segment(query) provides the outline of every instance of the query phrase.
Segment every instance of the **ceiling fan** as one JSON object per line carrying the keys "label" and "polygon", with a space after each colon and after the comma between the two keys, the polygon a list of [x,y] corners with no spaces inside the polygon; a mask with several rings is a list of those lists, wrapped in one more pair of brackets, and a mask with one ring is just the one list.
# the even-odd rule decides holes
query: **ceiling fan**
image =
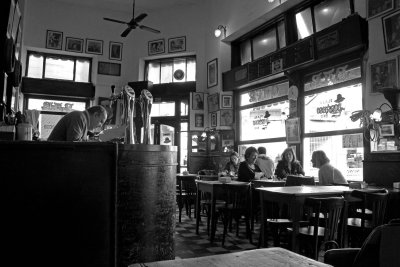
{"label": "ceiling fan", "polygon": [[137,27],[140,29],[149,31],[155,33],[160,33],[160,31],[150,27],[138,24],[148,15],[145,13],[143,13],[139,15],[135,18],[134,14],[135,10],[135,0],[133,0],[133,6],[132,19],[128,22],[126,22],[119,20],[108,18],[104,18],[104,20],[115,22],[128,25],[128,27],[122,32],[121,37],[126,37],[132,29],[136,29]]}

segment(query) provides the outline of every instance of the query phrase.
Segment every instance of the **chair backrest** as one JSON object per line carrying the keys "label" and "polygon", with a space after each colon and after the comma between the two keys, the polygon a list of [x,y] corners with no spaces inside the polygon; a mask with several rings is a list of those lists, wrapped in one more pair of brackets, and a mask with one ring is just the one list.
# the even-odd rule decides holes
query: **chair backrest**
{"label": "chair backrest", "polygon": [[246,184],[234,184],[228,183],[223,185],[224,187],[224,191],[226,194],[226,206],[229,206],[231,210],[232,209],[239,210],[243,210],[246,214],[246,212],[250,212],[251,202],[251,185],[250,183]]}
{"label": "chair backrest", "polygon": [[306,176],[297,176],[289,175],[286,177],[286,181],[285,186],[293,186],[310,185],[315,185],[315,181],[314,177]]}
{"label": "chair backrest", "polygon": [[[340,247],[337,242],[342,234],[342,229],[339,224],[343,217],[344,199],[343,197],[332,197],[322,198],[310,197],[305,199],[304,208],[310,208],[308,213],[309,221],[312,221],[314,227],[313,238],[313,243],[315,251],[315,256],[317,259],[319,250],[318,243],[318,227],[324,227],[324,234],[323,241],[322,245],[330,243],[331,244],[335,244],[336,247]],[[320,214],[324,214],[324,222],[320,224]],[[311,220],[311,216],[313,216],[312,220]]]}
{"label": "chair backrest", "polygon": [[381,189],[383,190],[371,192],[358,190],[355,190],[350,194],[354,197],[358,198],[362,200],[361,217],[361,227],[364,228],[365,226],[365,220],[367,219],[366,210],[368,209],[372,211],[372,220],[371,218],[372,228],[374,228],[383,224],[385,216],[387,200],[388,198],[388,189]]}
{"label": "chair backrest", "polygon": [[184,180],[183,178],[181,182],[182,184],[182,188],[185,192],[187,197],[188,196],[191,197],[195,197],[197,193],[197,186],[195,181],[195,177],[186,177]]}

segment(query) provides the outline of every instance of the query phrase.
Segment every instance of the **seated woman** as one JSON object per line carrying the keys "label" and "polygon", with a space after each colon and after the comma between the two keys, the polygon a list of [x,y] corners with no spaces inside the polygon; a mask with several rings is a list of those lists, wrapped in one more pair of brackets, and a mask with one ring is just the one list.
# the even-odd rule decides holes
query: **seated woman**
{"label": "seated woman", "polygon": [[245,157],[245,161],[244,161],[239,164],[238,175],[238,181],[248,182],[253,181],[256,175],[256,172],[261,172],[260,168],[255,164],[258,154],[257,149],[254,147],[250,147],[246,149],[244,157]]}
{"label": "seated woman", "polygon": [[287,175],[305,175],[305,173],[299,161],[296,160],[296,156],[292,148],[289,147],[284,150],[281,156],[281,160],[279,160],[275,170],[275,174],[278,178],[282,179],[287,177]]}
{"label": "seated woman", "polygon": [[330,162],[329,158],[326,156],[325,152],[321,150],[318,150],[313,152],[311,161],[314,168],[319,168],[318,176],[319,178],[319,185],[345,184],[347,184],[346,180],[339,170],[331,165]]}
{"label": "seated woman", "polygon": [[233,151],[230,155],[230,159],[227,163],[224,169],[227,173],[228,174],[233,175],[237,175],[239,166],[239,155],[237,152]]}

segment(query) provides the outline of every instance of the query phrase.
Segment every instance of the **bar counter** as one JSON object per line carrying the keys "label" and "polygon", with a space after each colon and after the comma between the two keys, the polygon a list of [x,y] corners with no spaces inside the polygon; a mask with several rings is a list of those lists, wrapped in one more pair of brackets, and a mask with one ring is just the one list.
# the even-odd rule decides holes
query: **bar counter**
{"label": "bar counter", "polygon": [[173,234],[175,227],[175,186],[177,158],[177,148],[173,146],[145,145],[127,145],[112,143],[90,142],[70,142],[0,141],[1,188],[3,193],[2,212],[5,224],[1,233],[6,262],[14,262],[14,265],[43,265],[88,266],[126,266],[135,262],[166,260],[175,258]]}

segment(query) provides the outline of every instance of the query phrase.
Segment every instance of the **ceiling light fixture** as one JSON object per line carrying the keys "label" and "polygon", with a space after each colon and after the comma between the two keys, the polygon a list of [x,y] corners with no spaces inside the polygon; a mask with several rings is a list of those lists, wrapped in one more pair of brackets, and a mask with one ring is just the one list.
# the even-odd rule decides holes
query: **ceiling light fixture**
{"label": "ceiling light fixture", "polygon": [[220,37],[222,32],[223,32],[224,36],[225,39],[226,37],[226,27],[227,26],[219,25],[215,31],[214,33],[216,37]]}

